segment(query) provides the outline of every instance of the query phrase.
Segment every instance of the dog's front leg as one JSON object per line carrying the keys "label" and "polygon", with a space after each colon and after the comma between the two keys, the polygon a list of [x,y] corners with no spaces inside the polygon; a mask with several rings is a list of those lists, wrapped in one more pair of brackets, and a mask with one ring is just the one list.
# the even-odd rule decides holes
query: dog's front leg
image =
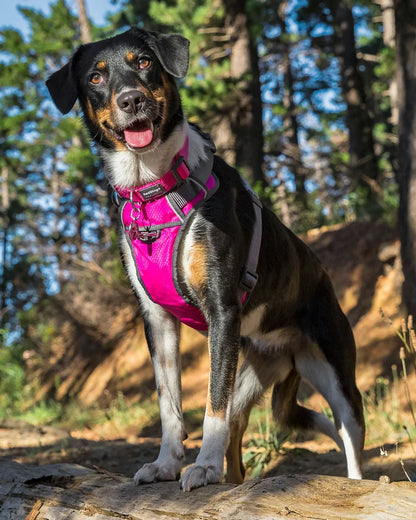
{"label": "dog's front leg", "polygon": [[209,325],[210,372],[207,404],[203,428],[203,439],[201,449],[195,464],[186,470],[181,479],[181,488],[186,491],[212,483],[220,482],[223,476],[224,456],[229,440],[229,413],[231,397],[236,373],[240,336],[240,309],[238,305],[231,307],[217,307],[210,317]]}
{"label": "dog's front leg", "polygon": [[162,430],[162,440],[158,458],[152,463],[145,464],[134,476],[136,485],[158,481],[178,480],[183,465],[184,457],[183,441],[185,437],[182,409],[179,350],[179,321],[156,305],[152,304],[151,312],[147,312],[144,317],[146,337],[154,368],[159,401]]}

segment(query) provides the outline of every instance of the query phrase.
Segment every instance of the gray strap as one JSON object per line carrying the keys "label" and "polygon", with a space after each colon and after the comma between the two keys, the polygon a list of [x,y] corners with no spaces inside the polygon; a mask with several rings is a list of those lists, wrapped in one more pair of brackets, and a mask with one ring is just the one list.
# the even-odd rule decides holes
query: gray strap
{"label": "gray strap", "polygon": [[248,189],[252,199],[255,216],[255,221],[250,245],[246,264],[240,282],[240,289],[241,297],[246,295],[243,305],[244,307],[247,303],[251,293],[255,287],[258,279],[257,269],[262,238],[262,203],[254,192],[250,189]]}
{"label": "gray strap", "polygon": [[172,208],[181,220],[182,222],[185,218],[182,209],[188,202],[192,200],[202,191],[204,191],[204,198],[205,200],[213,195],[218,188],[219,184],[217,179],[214,188],[208,191],[206,185],[209,178],[213,172],[214,155],[210,148],[206,148],[207,158],[206,160],[198,164],[198,166],[190,172],[190,176],[186,180],[181,186],[167,195],[167,198]]}
{"label": "gray strap", "polygon": [[172,198],[177,205],[182,208],[190,201],[194,199],[197,194],[202,190],[206,190],[206,184],[209,178],[212,173],[214,158],[212,151],[208,148],[207,153],[207,159],[192,170],[190,176],[178,189],[171,193]]}

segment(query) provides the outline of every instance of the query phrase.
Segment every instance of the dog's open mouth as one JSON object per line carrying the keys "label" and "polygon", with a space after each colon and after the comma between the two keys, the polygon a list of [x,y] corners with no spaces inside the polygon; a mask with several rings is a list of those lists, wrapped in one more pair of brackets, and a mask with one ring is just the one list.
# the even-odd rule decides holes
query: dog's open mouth
{"label": "dog's open mouth", "polygon": [[161,121],[158,117],[156,120],[152,121],[148,119],[141,121],[135,121],[127,127],[123,129],[117,130],[106,122],[105,125],[116,138],[128,145],[128,147],[135,149],[142,149],[152,144],[156,137]]}
{"label": "dog's open mouth", "polygon": [[141,122],[137,121],[128,127],[123,131],[125,141],[130,147],[135,148],[143,148],[151,144],[153,140],[154,125],[150,120],[146,120]]}

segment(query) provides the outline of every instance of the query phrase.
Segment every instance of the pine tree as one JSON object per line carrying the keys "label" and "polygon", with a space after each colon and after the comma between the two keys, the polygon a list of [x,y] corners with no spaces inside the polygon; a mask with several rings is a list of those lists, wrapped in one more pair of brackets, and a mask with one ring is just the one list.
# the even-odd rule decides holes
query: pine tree
{"label": "pine tree", "polygon": [[91,257],[98,237],[102,232],[105,216],[100,218],[102,202],[107,197],[97,181],[103,181],[103,176],[99,172],[96,158],[92,155],[87,135],[77,112],[63,119],[54,108],[44,84],[46,78],[65,63],[80,40],[78,20],[69,10],[64,0],[57,0],[48,16],[34,9],[20,8],[22,14],[30,24],[30,34],[27,41],[18,30],[2,29],[0,49],[3,59],[0,65],[0,86],[2,90],[0,101],[1,120],[0,124],[1,172],[2,266],[0,283],[1,313],[3,325],[16,326],[17,311],[30,306],[48,292],[57,291],[61,282],[71,277],[71,262],[74,257]]}

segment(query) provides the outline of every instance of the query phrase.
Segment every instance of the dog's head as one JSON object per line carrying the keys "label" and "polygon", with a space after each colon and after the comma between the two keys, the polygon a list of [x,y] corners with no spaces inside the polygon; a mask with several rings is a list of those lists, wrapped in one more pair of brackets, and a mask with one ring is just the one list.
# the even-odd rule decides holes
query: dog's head
{"label": "dog's head", "polygon": [[132,28],[126,32],[112,38],[80,46],[66,65],[50,77],[46,83],[52,98],[58,109],[65,114],[69,112],[78,98],[82,108],[86,124],[94,141],[101,146],[123,150],[127,149],[143,152],[156,148],[159,143],[165,141],[179,121],[183,118],[181,104],[174,78],[183,78],[188,70],[189,56],[189,41],[180,35],[168,35]]}

